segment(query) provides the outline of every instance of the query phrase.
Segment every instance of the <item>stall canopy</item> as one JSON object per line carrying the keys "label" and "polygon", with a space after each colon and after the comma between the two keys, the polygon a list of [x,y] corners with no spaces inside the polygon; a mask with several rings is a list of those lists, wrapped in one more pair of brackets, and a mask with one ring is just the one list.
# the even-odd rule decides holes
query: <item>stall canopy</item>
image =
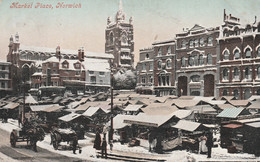
{"label": "stall canopy", "polygon": [[260,100],[255,100],[257,101],[251,102],[251,105],[247,107],[249,108],[247,109],[260,109]]}
{"label": "stall canopy", "polygon": [[6,105],[1,108],[3,109],[14,109],[18,107],[19,105],[19,103],[15,103],[11,102]]}
{"label": "stall canopy", "polygon": [[210,105],[196,105],[198,106],[193,106],[186,108],[193,111],[194,111],[194,112],[202,114],[214,113],[217,111]]}
{"label": "stall canopy", "polygon": [[177,107],[183,109],[191,106],[195,106],[199,104],[199,103],[203,104],[201,103],[205,101],[193,100],[186,100],[174,99],[172,104],[176,105]]}
{"label": "stall canopy", "polygon": [[26,96],[25,103],[28,104],[38,104],[38,102],[30,95],[28,96]]}
{"label": "stall canopy", "polygon": [[226,124],[228,125],[224,125],[223,127],[235,129],[236,128],[242,127],[244,125],[238,124]]}
{"label": "stall canopy", "polygon": [[[116,115],[113,119],[113,128],[115,129],[119,129],[123,128],[128,125],[130,124],[124,123],[124,120],[128,120],[133,118],[133,116],[131,115],[123,115],[120,114]],[[109,125],[112,123],[108,122]]]}
{"label": "stall canopy", "polygon": [[243,112],[244,108],[227,108],[225,109],[221,112],[221,113],[217,115],[217,117],[224,118],[236,118]]}
{"label": "stall canopy", "polygon": [[31,105],[30,107],[31,111],[37,112],[38,111],[43,111],[43,110],[53,106],[54,105],[59,105],[57,104],[50,104],[46,105]]}
{"label": "stall canopy", "polygon": [[144,106],[142,105],[129,105],[123,110],[125,111],[129,111],[138,112],[136,111],[142,110],[140,109]]}
{"label": "stall canopy", "polygon": [[41,111],[48,112],[56,112],[61,110],[65,107],[63,106],[61,106],[57,104],[54,104],[54,105],[43,110]]}
{"label": "stall canopy", "polygon": [[154,103],[152,104],[151,104],[144,108],[142,108],[142,110],[145,114],[152,115],[166,115],[171,114],[179,109],[175,106],[168,106],[164,104],[160,103]]}
{"label": "stall canopy", "polygon": [[90,117],[97,113],[97,111],[100,115],[102,113],[105,114],[106,112],[104,110],[99,107],[89,107],[82,115]]}
{"label": "stall canopy", "polygon": [[61,117],[58,119],[66,122],[67,122],[71,121],[77,118],[81,117],[81,114],[71,113],[69,114]]}
{"label": "stall canopy", "polygon": [[195,131],[203,124],[199,123],[185,120],[179,120],[177,124],[171,127],[175,128],[191,132]]}
{"label": "stall canopy", "polygon": [[225,102],[228,103],[236,107],[241,107],[239,106],[243,107],[247,107],[251,104],[249,100],[229,100]]}
{"label": "stall canopy", "polygon": [[260,122],[255,122],[251,123],[245,124],[251,127],[258,128],[260,128]]}

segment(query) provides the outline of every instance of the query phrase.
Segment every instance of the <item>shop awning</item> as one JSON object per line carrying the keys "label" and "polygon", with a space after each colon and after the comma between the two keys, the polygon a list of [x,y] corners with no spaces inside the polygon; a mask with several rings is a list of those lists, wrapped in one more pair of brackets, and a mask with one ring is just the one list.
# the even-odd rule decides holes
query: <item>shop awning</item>
{"label": "shop awning", "polygon": [[224,125],[223,127],[235,129],[236,128],[242,127],[244,125],[236,124],[226,124],[228,125]]}

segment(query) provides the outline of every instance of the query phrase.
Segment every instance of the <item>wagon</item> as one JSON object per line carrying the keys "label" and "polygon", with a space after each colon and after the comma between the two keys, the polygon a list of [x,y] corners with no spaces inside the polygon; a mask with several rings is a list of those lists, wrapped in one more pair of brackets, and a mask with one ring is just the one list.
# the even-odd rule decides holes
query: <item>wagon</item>
{"label": "wagon", "polygon": [[27,142],[27,146],[29,143],[32,147],[34,151],[38,151],[36,149],[36,145],[37,141],[42,141],[44,139],[45,133],[44,135],[44,130],[39,126],[35,127],[33,127],[27,128],[23,127],[23,129],[19,128],[15,129],[14,128],[10,134],[10,143],[12,147],[16,147],[16,143],[19,142]]}
{"label": "wagon", "polygon": [[[61,145],[61,142],[67,142],[67,144],[70,144],[66,148],[73,149],[72,143],[75,138],[78,139],[77,136],[76,132],[73,130],[68,129],[64,129],[58,128],[60,129],[55,129],[51,131],[51,142],[53,146],[53,147],[56,151]],[[77,149],[79,149],[79,153],[81,153],[81,149],[77,144]]]}

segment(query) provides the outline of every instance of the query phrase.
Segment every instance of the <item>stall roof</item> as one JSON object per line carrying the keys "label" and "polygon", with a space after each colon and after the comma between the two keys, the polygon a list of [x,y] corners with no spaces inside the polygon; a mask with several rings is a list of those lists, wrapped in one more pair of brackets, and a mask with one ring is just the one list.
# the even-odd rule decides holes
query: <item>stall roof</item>
{"label": "stall roof", "polygon": [[90,101],[88,97],[86,97],[82,98],[79,102],[82,104],[83,103],[87,103],[85,102]]}
{"label": "stall roof", "polygon": [[79,101],[76,101],[72,102],[68,104],[68,108],[73,109],[80,105],[80,102]]}
{"label": "stall roof", "polygon": [[88,109],[89,107],[93,106],[94,107],[100,104],[100,102],[86,102],[85,104],[81,105],[80,105],[74,110],[77,111],[84,111]]}
{"label": "stall roof", "polygon": [[185,120],[179,120],[177,124],[171,127],[175,128],[191,132],[195,131],[201,124],[201,123],[194,122]]}
{"label": "stall roof", "polygon": [[193,100],[197,100],[201,101],[210,102],[215,98],[213,97],[208,97],[198,96],[194,96]]}
{"label": "stall roof", "polygon": [[54,105],[43,110],[41,111],[50,112],[54,112],[60,110],[64,108],[64,106],[61,106],[57,104]]}
{"label": "stall roof", "polygon": [[222,109],[222,110],[228,108],[236,108],[236,107],[230,104],[217,104],[217,106],[216,104],[217,108]]}
{"label": "stall roof", "polygon": [[221,97],[215,98],[212,100],[227,100],[225,101],[234,100],[237,99],[233,96],[223,96]]}
{"label": "stall roof", "polygon": [[191,115],[192,113],[192,111],[190,110],[177,110],[173,112],[173,115],[180,119],[183,119]]}
{"label": "stall roof", "polygon": [[252,101],[259,100],[260,100],[260,95],[252,95],[248,100]]}
{"label": "stall roof", "polygon": [[182,96],[177,99],[184,100],[191,100],[196,96]]}
{"label": "stall roof", "polygon": [[81,114],[74,113],[70,113],[70,114],[60,117],[59,120],[61,120],[67,122],[71,121],[81,116]]}
{"label": "stall roof", "polygon": [[120,114],[116,115],[113,119],[113,128],[116,129],[120,129],[128,125],[127,123],[124,123],[124,120],[128,120],[134,117],[131,115],[123,115]]}
{"label": "stall roof", "polygon": [[170,114],[178,110],[179,109],[175,106],[170,106],[160,103],[154,103],[147,106],[148,107],[142,108],[142,110],[143,112],[149,115],[165,115]]}
{"label": "stall roof", "polygon": [[49,105],[45,104],[47,105],[31,105],[30,108],[32,111],[44,111],[46,109],[51,107],[55,105],[59,105],[57,104],[47,104]]}
{"label": "stall roof", "polygon": [[221,113],[217,115],[217,117],[226,118],[237,118],[240,113],[245,109],[243,108],[228,108],[224,109]]}
{"label": "stall roof", "polygon": [[225,104],[227,102],[224,100],[213,100],[209,102],[210,105],[214,105]]}
{"label": "stall roof", "polygon": [[185,100],[175,99],[171,101],[173,101],[173,105],[174,104],[179,108],[184,108],[197,105],[197,104],[202,101],[197,100]]}
{"label": "stall roof", "polygon": [[15,103],[11,102],[6,105],[2,107],[4,108],[2,109],[14,109],[18,107],[19,105],[19,103]]}
{"label": "stall roof", "polygon": [[239,123],[249,123],[256,122],[260,121],[260,118],[251,118],[253,119],[249,119],[235,120],[231,120]]}
{"label": "stall roof", "polygon": [[26,96],[25,103],[28,104],[37,104],[38,102],[30,95],[28,96]]}
{"label": "stall roof", "polygon": [[248,100],[230,100],[225,103],[228,103],[234,106],[238,107],[242,106],[243,107],[247,107],[250,103],[250,101]]}
{"label": "stall roof", "polygon": [[159,127],[163,124],[167,122],[169,120],[174,116],[173,114],[161,115],[150,115],[143,113],[139,113],[139,114],[130,119],[125,119],[124,122],[125,123],[140,125],[155,127]]}
{"label": "stall roof", "polygon": [[228,128],[234,128],[232,129],[242,127],[244,125],[238,124],[229,124],[222,126]]}
{"label": "stall roof", "polygon": [[251,127],[258,128],[260,128],[260,122],[255,122],[251,123],[245,124]]}
{"label": "stall roof", "polygon": [[251,102],[251,105],[246,108],[250,109],[260,109],[260,100],[256,100],[256,101]]}
{"label": "stall roof", "polygon": [[144,106],[142,105],[129,105],[123,110],[126,111],[137,111],[142,110],[140,109]]}
{"label": "stall roof", "polygon": [[105,113],[106,113],[104,110],[99,107],[89,107],[82,115],[90,117],[92,116],[97,112],[101,110],[102,111]]}
{"label": "stall roof", "polygon": [[203,113],[216,112],[216,111],[212,106],[208,105],[196,105],[198,106],[193,106],[186,108],[188,109],[202,114]]}

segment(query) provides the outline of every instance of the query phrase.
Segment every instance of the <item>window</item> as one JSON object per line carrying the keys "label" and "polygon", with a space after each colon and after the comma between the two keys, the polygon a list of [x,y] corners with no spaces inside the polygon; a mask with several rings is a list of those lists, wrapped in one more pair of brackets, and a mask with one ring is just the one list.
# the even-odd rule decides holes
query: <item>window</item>
{"label": "window", "polygon": [[63,63],[63,68],[68,68],[68,63]]}
{"label": "window", "polygon": [[181,48],[186,48],[186,41],[184,39],[181,43]]}
{"label": "window", "polygon": [[153,77],[151,76],[149,76],[149,79],[150,83],[153,83]]}
{"label": "window", "polygon": [[114,44],[114,36],[112,32],[111,32],[109,36],[109,40],[111,45]]}
{"label": "window", "polygon": [[190,48],[193,48],[194,46],[194,41],[192,40],[190,40],[189,45]]}
{"label": "window", "polygon": [[167,60],[166,62],[166,66],[167,68],[171,68],[171,60]]}
{"label": "window", "polygon": [[75,68],[80,68],[80,64],[78,62],[76,65],[75,63]]}
{"label": "window", "polygon": [[246,89],[245,91],[245,95],[244,99],[247,99],[251,97],[251,93],[250,89]]}
{"label": "window", "polygon": [[105,72],[99,72],[99,75],[104,76],[105,74]]}
{"label": "window", "polygon": [[198,75],[193,75],[195,76],[191,76],[191,81],[194,82],[199,82],[200,80],[200,76]]}
{"label": "window", "polygon": [[144,62],[142,65],[142,70],[146,70],[146,64]]}
{"label": "window", "polygon": [[171,47],[169,46],[167,50],[167,54],[171,54]]}
{"label": "window", "polygon": [[200,56],[196,55],[194,57],[194,65],[197,66],[198,66],[199,62],[199,57]]}
{"label": "window", "polygon": [[162,51],[161,47],[159,47],[158,52],[158,56],[161,56],[162,55]]}
{"label": "window", "polygon": [[149,59],[149,54],[147,52],[146,57],[146,59]]}
{"label": "window", "polygon": [[142,83],[143,83],[147,82],[145,80],[145,76],[142,76]]}
{"label": "window", "polygon": [[204,38],[200,38],[200,45],[201,47],[205,46],[205,42]]}
{"label": "window", "polygon": [[80,71],[76,71],[76,75],[80,75]]}
{"label": "window", "polygon": [[223,72],[223,80],[228,80],[228,69],[224,69]]}
{"label": "window", "polygon": [[213,39],[214,38],[210,37],[208,39],[208,46],[213,46]]}
{"label": "window", "polygon": [[251,58],[251,51],[248,47],[245,52],[246,54],[246,58]]}
{"label": "window", "polygon": [[224,53],[224,60],[229,60],[229,52],[226,50]]}
{"label": "window", "polygon": [[89,71],[89,74],[94,74],[94,71]]}
{"label": "window", "polygon": [[5,66],[3,65],[1,69],[4,70],[5,70]]}
{"label": "window", "polygon": [[239,98],[239,92],[236,88],[233,92],[234,97],[237,99]]}
{"label": "window", "polygon": [[195,42],[195,47],[198,47],[199,45],[199,40],[197,39],[195,39],[194,44]]}
{"label": "window", "polygon": [[128,45],[128,42],[126,34],[125,36],[124,34],[121,38],[121,45]]}
{"label": "window", "polygon": [[234,54],[234,58],[237,59],[241,58],[240,57],[240,53],[239,50],[235,50]]}
{"label": "window", "polygon": [[96,83],[96,76],[91,76],[90,79],[91,83],[94,84]]}
{"label": "window", "polygon": [[260,57],[260,47],[258,47],[257,50],[257,57]]}
{"label": "window", "polygon": [[260,78],[260,66],[258,67],[257,68],[257,76],[259,80]]}
{"label": "window", "polygon": [[223,94],[221,95],[226,96],[228,95],[228,91],[227,90],[223,90]]}
{"label": "window", "polygon": [[1,82],[1,88],[5,88],[5,83],[3,82]]}
{"label": "window", "polygon": [[203,65],[204,64],[204,60],[203,55],[199,55],[199,65]]}
{"label": "window", "polygon": [[246,67],[245,70],[245,79],[251,79],[251,72],[249,67]]}
{"label": "window", "polygon": [[181,60],[181,66],[184,67],[185,67],[185,57],[182,57]]}
{"label": "window", "polygon": [[158,61],[157,65],[157,69],[161,69],[162,67],[162,62],[160,61]]}
{"label": "window", "polygon": [[189,56],[189,58],[188,62],[190,66],[193,66],[194,64],[194,57],[193,56]]}
{"label": "window", "polygon": [[151,61],[150,66],[150,70],[153,70],[153,63]]}
{"label": "window", "polygon": [[234,78],[235,80],[239,80],[239,71],[237,67],[235,67],[234,70]]}
{"label": "window", "polygon": [[213,55],[209,54],[207,56],[207,64],[212,64],[212,56]]}

